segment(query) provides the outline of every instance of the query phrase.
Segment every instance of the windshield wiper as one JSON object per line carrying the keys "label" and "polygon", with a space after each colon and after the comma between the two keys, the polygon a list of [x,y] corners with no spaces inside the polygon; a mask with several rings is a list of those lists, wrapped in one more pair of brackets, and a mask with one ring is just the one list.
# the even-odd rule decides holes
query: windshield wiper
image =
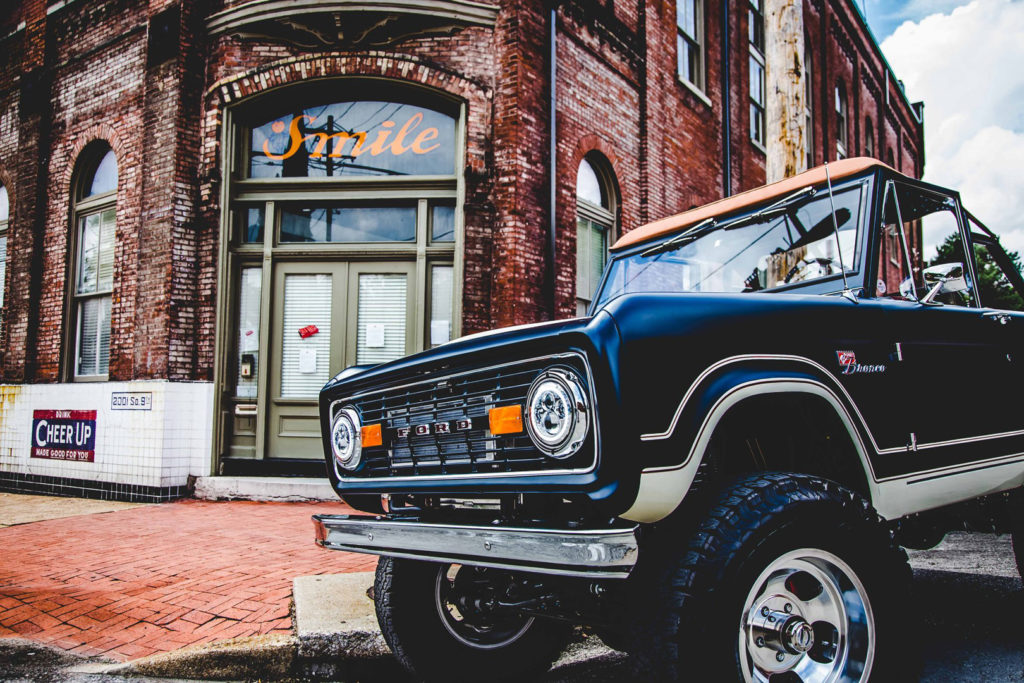
{"label": "windshield wiper", "polygon": [[718,224],[716,218],[707,218],[692,227],[686,231],[667,241],[654,246],[642,252],[640,256],[645,257],[677,249],[686,244],[718,228]]}
{"label": "windshield wiper", "polygon": [[725,224],[722,229],[728,230],[735,229],[750,224],[763,222],[777,215],[784,214],[813,197],[817,191],[811,186],[807,186],[752,214],[734,220]]}

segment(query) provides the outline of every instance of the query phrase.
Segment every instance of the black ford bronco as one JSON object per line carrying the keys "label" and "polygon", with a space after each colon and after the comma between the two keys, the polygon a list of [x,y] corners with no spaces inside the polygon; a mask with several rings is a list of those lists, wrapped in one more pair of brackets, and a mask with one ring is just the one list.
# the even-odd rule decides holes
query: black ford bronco
{"label": "black ford bronco", "polygon": [[364,515],[315,516],[316,540],[327,548],[380,554],[374,595],[381,630],[399,661],[421,678],[452,680],[514,679],[539,673],[561,652],[573,623],[591,626],[610,646],[629,652],[653,680],[813,682],[912,680],[916,674],[905,600],[911,575],[902,547],[931,548],[953,527],[996,527],[1016,534],[1016,489],[1024,483],[1024,417],[1014,397],[1024,381],[1024,287],[1016,259],[961,203],[957,193],[903,176],[876,160],[851,158],[636,229],[617,242],[588,316],[475,335],[382,366],[349,368],[323,387],[320,408],[327,468],[338,495]]}

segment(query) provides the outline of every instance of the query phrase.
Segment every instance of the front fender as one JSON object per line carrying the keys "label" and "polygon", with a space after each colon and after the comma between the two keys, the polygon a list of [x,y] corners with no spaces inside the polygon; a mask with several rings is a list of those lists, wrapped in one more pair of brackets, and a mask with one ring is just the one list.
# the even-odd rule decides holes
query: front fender
{"label": "front fender", "polygon": [[643,468],[637,498],[622,517],[639,522],[655,522],[669,515],[676,509],[690,489],[716,428],[730,410],[745,399],[770,394],[802,394],[815,396],[827,402],[845,427],[856,450],[867,479],[872,497],[876,495],[876,485],[867,450],[863,420],[839,382],[822,366],[809,358],[785,355],[751,355],[728,357],[707,368],[683,391],[671,421],[661,430],[643,434],[639,437],[649,451],[647,462],[656,463]]}

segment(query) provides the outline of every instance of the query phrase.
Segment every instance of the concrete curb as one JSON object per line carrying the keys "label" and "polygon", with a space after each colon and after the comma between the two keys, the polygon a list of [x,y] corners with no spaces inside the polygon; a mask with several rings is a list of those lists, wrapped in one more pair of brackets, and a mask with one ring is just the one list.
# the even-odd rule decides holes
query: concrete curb
{"label": "concrete curb", "polygon": [[91,663],[75,667],[70,671],[77,673],[184,678],[210,680],[268,678],[280,679],[292,676],[296,653],[296,637],[288,635],[266,635],[197,645],[117,664]]}
{"label": "concrete curb", "polygon": [[197,499],[210,500],[244,500],[282,502],[309,502],[338,501],[337,495],[332,488],[327,478],[281,477],[271,477],[212,476],[196,478],[194,495]]}
{"label": "concrete curb", "polygon": [[[403,681],[410,679],[393,657],[377,625],[373,603],[367,595],[374,578],[371,572],[298,577],[293,581],[294,634],[247,637],[192,646],[123,663],[86,663],[68,670],[77,674],[207,680],[374,680]],[[598,638],[579,633],[556,664],[547,680],[557,680],[592,662],[615,664],[625,656],[606,648]]]}

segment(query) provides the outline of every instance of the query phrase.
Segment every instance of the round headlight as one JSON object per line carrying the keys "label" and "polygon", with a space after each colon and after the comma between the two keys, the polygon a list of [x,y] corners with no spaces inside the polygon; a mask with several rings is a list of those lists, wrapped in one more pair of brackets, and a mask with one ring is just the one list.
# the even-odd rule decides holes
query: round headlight
{"label": "round headlight", "polygon": [[361,456],[361,431],[360,418],[354,409],[346,407],[339,411],[333,420],[331,432],[331,445],[336,464],[340,467],[349,470],[353,470],[358,466]]}
{"label": "round headlight", "polygon": [[537,447],[551,457],[562,458],[572,455],[581,447],[588,428],[588,413],[586,395],[582,383],[574,373],[561,369],[554,369],[543,372],[531,385],[527,400],[527,426],[529,434]]}

